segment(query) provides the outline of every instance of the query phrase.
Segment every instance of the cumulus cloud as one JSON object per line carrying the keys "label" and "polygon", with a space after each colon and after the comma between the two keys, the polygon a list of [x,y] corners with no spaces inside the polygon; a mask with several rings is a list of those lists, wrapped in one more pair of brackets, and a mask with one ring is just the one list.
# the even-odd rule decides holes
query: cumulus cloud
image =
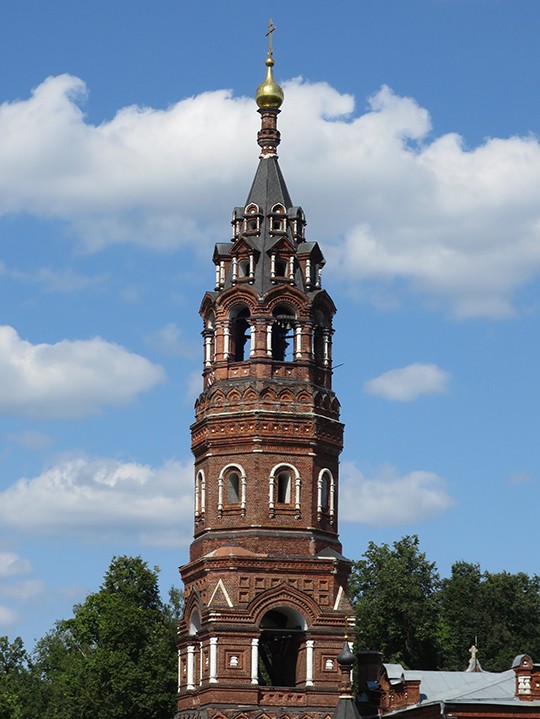
{"label": "cumulus cloud", "polygon": [[9,552],[0,552],[0,579],[8,577],[17,576],[23,574],[28,574],[31,570],[29,562],[15,553]]}
{"label": "cumulus cloud", "polygon": [[59,457],[53,466],[34,478],[20,480],[0,493],[0,526],[29,535],[79,537],[90,542],[109,540],[118,536],[146,546],[183,546],[188,544],[192,533],[193,503],[193,471],[191,462],[168,461],[158,468],[134,462],[123,462],[108,458],[90,458],[83,456]]}
{"label": "cumulus cloud", "polygon": [[423,395],[443,393],[447,391],[450,378],[450,374],[434,364],[414,363],[405,367],[391,370],[383,373],[377,377],[366,381],[364,385],[364,390],[367,394],[380,396],[386,399],[405,402],[414,400]]}
{"label": "cumulus cloud", "polygon": [[435,473],[424,471],[414,471],[400,476],[393,467],[385,467],[374,477],[368,478],[352,463],[344,463],[342,470],[342,479],[340,499],[340,516],[343,521],[356,522],[381,527],[415,524],[432,519],[454,506],[455,502],[448,493],[444,480]]}
{"label": "cumulus cloud", "polygon": [[104,406],[125,404],[164,379],[162,368],[118,345],[96,338],[88,340],[64,340],[54,344],[33,344],[20,338],[14,328],[0,325],[0,374],[2,389],[0,397],[0,413],[42,418],[69,418],[82,417],[97,412]]}
{"label": "cumulus cloud", "polygon": [[[517,290],[540,275],[540,145],[536,137],[491,138],[471,149],[458,134],[435,135],[428,111],[411,98],[399,97],[385,86],[370,98],[365,112],[357,111],[353,95],[340,93],[326,83],[309,83],[296,79],[285,84],[286,100],[279,124],[283,133],[282,162],[291,194],[307,209],[311,239],[323,240],[330,268],[357,295],[359,283],[368,298],[381,286],[398,297],[405,289],[447,307],[454,316],[510,317]],[[65,221],[90,250],[118,242],[134,242],[152,248],[166,248],[188,243],[192,249],[205,251],[216,238],[228,239],[226,219],[231,208],[244,200],[255,165],[258,118],[252,99],[235,97],[228,91],[205,92],[161,110],[131,106],[120,110],[112,119],[96,126],[88,123],[81,109],[87,90],[80,78],[63,75],[46,79],[28,98],[0,105],[0,213],[24,212]]]}

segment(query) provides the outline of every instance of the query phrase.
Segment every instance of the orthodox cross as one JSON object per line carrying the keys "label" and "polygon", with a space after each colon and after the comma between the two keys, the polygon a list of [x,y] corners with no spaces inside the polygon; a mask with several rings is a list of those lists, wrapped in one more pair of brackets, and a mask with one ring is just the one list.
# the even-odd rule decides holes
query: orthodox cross
{"label": "orthodox cross", "polygon": [[269,21],[268,28],[267,32],[265,34],[269,39],[269,54],[271,57],[272,53],[272,33],[276,30],[276,26],[273,23],[271,18]]}

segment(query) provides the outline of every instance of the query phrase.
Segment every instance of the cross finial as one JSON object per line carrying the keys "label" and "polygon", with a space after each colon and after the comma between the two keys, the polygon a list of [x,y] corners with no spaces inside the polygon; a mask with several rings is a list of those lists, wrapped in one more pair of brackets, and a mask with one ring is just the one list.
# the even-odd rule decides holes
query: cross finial
{"label": "cross finial", "polygon": [[270,18],[269,20],[268,29],[266,33],[265,34],[268,38],[269,43],[269,47],[268,52],[269,52],[269,56],[272,56],[273,51],[272,46],[272,33],[276,30],[276,26],[273,23],[272,19]]}

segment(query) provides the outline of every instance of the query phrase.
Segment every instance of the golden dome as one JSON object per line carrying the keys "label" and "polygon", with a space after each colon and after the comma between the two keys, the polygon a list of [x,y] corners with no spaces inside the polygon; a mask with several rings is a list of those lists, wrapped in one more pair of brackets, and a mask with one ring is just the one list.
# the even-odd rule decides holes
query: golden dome
{"label": "golden dome", "polygon": [[275,80],[273,76],[272,68],[275,64],[270,50],[266,60],[267,72],[266,77],[262,84],[257,89],[255,99],[259,108],[272,108],[279,109],[283,103],[284,95],[283,90]]}

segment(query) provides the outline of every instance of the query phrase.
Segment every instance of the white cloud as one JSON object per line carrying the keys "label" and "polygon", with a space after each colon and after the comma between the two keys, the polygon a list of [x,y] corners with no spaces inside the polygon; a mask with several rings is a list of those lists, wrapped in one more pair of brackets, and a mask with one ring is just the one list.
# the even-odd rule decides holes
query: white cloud
{"label": "white cloud", "polygon": [[0,580],[9,577],[28,574],[31,570],[30,564],[27,560],[12,552],[0,552]]}
{"label": "white cloud", "polygon": [[158,329],[146,338],[149,345],[159,351],[169,355],[175,355],[190,359],[196,357],[200,351],[198,345],[185,339],[182,329],[174,323],[169,323],[163,327]]}
{"label": "white cloud", "polygon": [[63,418],[82,417],[99,411],[103,406],[124,404],[134,399],[138,393],[148,390],[165,377],[162,368],[118,345],[96,338],[88,340],[64,340],[54,344],[33,344],[20,338],[16,331],[8,326],[0,326],[0,383],[3,389],[0,398],[0,413],[45,418]]}
{"label": "white cloud", "polygon": [[46,590],[46,584],[41,580],[34,579],[30,580],[20,581],[13,583],[0,584],[0,596],[17,602],[27,601],[43,595]]}
{"label": "white cloud", "polygon": [[443,393],[447,391],[450,378],[450,374],[434,364],[414,363],[405,367],[391,370],[383,373],[377,377],[365,382],[363,391],[371,395],[377,395],[387,399],[405,402],[414,400],[423,395]]}
{"label": "white cloud", "polygon": [[84,456],[59,457],[55,464],[37,477],[20,480],[0,493],[0,525],[6,529],[37,535],[79,537],[91,542],[106,540],[120,536],[146,546],[182,546],[188,544],[192,533],[193,507],[193,471],[191,462],[170,461],[157,468],[133,462],[123,462],[107,458],[88,458]]}
{"label": "white cloud", "polygon": [[[308,84],[298,79],[285,83],[286,98],[279,124],[283,133],[282,162],[292,196],[306,208],[312,240],[323,240],[330,267],[355,293],[360,283],[368,297],[378,295],[371,289],[383,286],[387,297],[408,290],[444,304],[456,316],[506,317],[514,313],[512,303],[517,290],[540,276],[540,146],[536,137],[493,138],[470,150],[458,134],[434,135],[428,111],[410,98],[398,97],[386,86],[370,98],[367,111],[359,115],[351,95],[341,94],[325,83]],[[90,249],[116,242],[133,242],[153,248],[175,247],[187,243],[205,254],[216,237],[226,238],[228,212],[245,197],[258,155],[255,140],[259,120],[252,99],[232,97],[229,91],[208,92],[181,101],[164,110],[134,107],[122,108],[113,119],[96,126],[87,123],[79,105],[87,90],[80,79],[66,75],[49,78],[33,91],[31,98],[0,105],[0,213],[23,212],[64,220]]]}
{"label": "white cloud", "polygon": [[15,624],[19,620],[19,616],[17,612],[7,607],[0,605],[0,626],[11,626]]}
{"label": "white cloud", "polygon": [[444,480],[434,473],[425,471],[413,471],[400,477],[393,467],[385,467],[374,478],[366,478],[353,463],[343,463],[340,499],[340,516],[343,521],[356,522],[380,527],[415,524],[432,519],[454,506],[455,502],[448,493]]}

